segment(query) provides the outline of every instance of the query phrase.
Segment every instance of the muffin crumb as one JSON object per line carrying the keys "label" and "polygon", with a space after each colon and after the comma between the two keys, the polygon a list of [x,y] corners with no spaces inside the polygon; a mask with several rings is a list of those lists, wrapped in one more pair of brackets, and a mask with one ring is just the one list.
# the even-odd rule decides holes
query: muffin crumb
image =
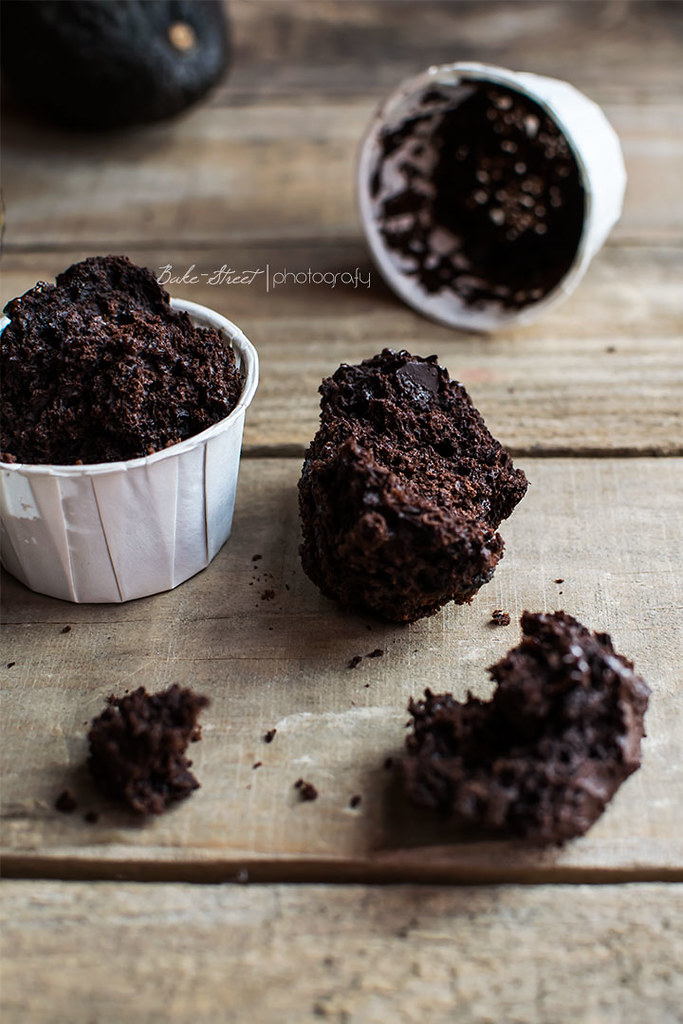
{"label": "muffin crumb", "polygon": [[65,814],[72,814],[78,807],[78,803],[72,792],[66,788],[57,798],[54,805],[56,810]]}
{"label": "muffin crumb", "polygon": [[300,800],[304,802],[312,801],[316,800],[318,796],[318,792],[315,786],[309,782],[305,781],[300,777],[294,784],[294,788],[298,790],[299,794]]}
{"label": "muffin crumb", "polygon": [[210,703],[207,698],[175,684],[167,690],[149,695],[143,686],[123,698],[110,697],[105,711],[93,720],[88,735],[90,754],[88,765],[95,780],[102,790],[140,815],[162,814],[173,802],[186,799],[200,784],[190,770],[192,763],[185,755],[188,744],[199,739],[198,714]]}

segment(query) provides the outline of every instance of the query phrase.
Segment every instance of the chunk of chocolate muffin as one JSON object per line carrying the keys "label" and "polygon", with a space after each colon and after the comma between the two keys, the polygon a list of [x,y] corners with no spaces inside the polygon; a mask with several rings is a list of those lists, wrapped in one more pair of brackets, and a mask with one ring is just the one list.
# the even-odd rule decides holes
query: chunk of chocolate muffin
{"label": "chunk of chocolate muffin", "polygon": [[321,425],[307,452],[299,485],[303,541],[301,552],[303,569],[325,594],[353,611],[370,611],[390,621],[407,622],[432,614],[449,601],[466,603],[491,576],[503,552],[503,541],[495,531],[524,495],[528,484],[523,472],[514,468],[510,457],[489,432],[462,385],[451,380],[435,356],[424,358],[387,349],[355,366],[344,364],[321,384]]}
{"label": "chunk of chocolate muffin", "polygon": [[448,693],[436,696],[426,689],[424,699],[408,704],[414,727],[407,740],[408,754],[400,764],[407,792],[414,802],[443,812],[454,820],[518,836],[540,843],[559,843],[586,832],[599,817],[623,781],[640,766],[644,721],[650,690],[628,660],[615,652],[608,634],[592,633],[565,612],[541,614],[524,613],[521,620],[523,640],[489,671],[498,686],[489,702],[471,696],[461,703]]}
{"label": "chunk of chocolate muffin", "polygon": [[142,815],[161,814],[171,803],[185,798],[200,785],[189,769],[193,763],[184,756],[189,742],[201,739],[198,713],[209,704],[209,699],[190,690],[174,685],[165,691],[150,695],[143,687],[121,698],[110,698],[108,708],[92,722],[88,737],[90,748],[89,768],[99,786],[111,797],[126,804],[132,810]]}
{"label": "chunk of chocolate muffin", "polygon": [[154,452],[199,433],[228,415],[238,402],[243,382],[233,354],[216,330],[196,328],[186,313],[171,309],[168,293],[158,285],[152,273],[131,263],[126,257],[109,256],[86,259],[57,276],[56,285],[42,283],[7,304],[4,311],[10,321],[0,336],[2,460],[38,464],[70,464],[127,460]]}

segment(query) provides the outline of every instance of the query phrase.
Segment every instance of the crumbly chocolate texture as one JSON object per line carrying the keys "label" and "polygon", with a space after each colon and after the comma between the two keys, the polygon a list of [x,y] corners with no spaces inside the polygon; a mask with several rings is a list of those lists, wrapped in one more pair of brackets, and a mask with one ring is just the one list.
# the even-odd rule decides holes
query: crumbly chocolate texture
{"label": "crumbly chocolate texture", "polygon": [[131,810],[142,815],[161,814],[172,803],[185,798],[200,785],[190,770],[192,762],[184,755],[188,744],[201,738],[198,715],[209,703],[208,699],[188,689],[174,685],[165,691],[150,696],[143,687],[121,698],[110,698],[108,708],[92,722],[88,737],[90,748],[89,768],[99,786],[111,797],[126,804]]}
{"label": "crumbly chocolate texture", "polygon": [[650,690],[628,660],[615,652],[608,634],[591,633],[575,619],[561,611],[550,614],[522,614],[523,641],[489,670],[498,685],[490,701],[482,701],[469,694],[465,702],[456,701],[451,694],[433,695],[428,689],[423,700],[409,702],[414,728],[407,740],[408,755],[400,763],[407,793],[414,802],[441,811],[456,821],[522,837],[541,844],[558,843],[585,833],[600,816],[622,782],[640,766],[644,721]]}
{"label": "crumbly chocolate texture", "polygon": [[562,132],[542,108],[530,98],[507,88],[464,79],[455,91],[431,88],[423,95],[419,111],[399,125],[386,127],[380,138],[380,153],[371,184],[381,234],[405,273],[415,277],[429,294],[451,290],[472,308],[493,303],[512,311],[542,298],[556,287],[575,259],[583,225],[585,197],[577,162]]}
{"label": "crumbly chocolate texture", "polygon": [[4,311],[10,321],[0,336],[0,364],[3,382],[0,400],[0,426],[4,461],[40,464],[85,464],[132,459],[157,451],[199,433],[228,415],[238,402],[243,382],[233,354],[215,329],[196,329],[187,314],[171,309],[168,293],[158,285],[152,273],[131,263],[125,256],[88,258],[57,276],[56,285],[41,282],[24,295],[9,302]]}
{"label": "crumbly chocolate texture", "polygon": [[387,349],[357,366],[343,365],[321,384],[321,425],[306,455],[299,487],[303,542],[300,551],[304,570],[325,594],[353,611],[370,611],[390,621],[409,622],[433,613],[448,602],[467,603],[491,577],[503,551],[503,541],[495,531],[527,491],[527,480],[486,427],[462,385],[452,381],[434,356],[423,358]]}

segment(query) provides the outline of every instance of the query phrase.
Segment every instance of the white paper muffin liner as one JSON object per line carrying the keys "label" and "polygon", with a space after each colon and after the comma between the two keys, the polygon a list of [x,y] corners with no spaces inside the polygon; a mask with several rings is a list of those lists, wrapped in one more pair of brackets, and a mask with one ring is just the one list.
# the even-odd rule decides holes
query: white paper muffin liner
{"label": "white paper muffin liner", "polygon": [[[258,359],[256,351],[237,325],[212,310],[192,302],[173,299],[172,308],[186,311],[198,327],[215,327],[233,350],[245,380],[238,404],[229,416],[197,435],[152,455],[127,461],[75,466],[37,465],[0,463],[0,559],[8,571],[33,591],[72,602],[122,602],[170,590],[206,567],[224,544],[231,532],[245,415],[258,385]],[[3,317],[0,330],[10,321]]]}
{"label": "white paper muffin liner", "polygon": [[[408,304],[423,314],[449,326],[480,331],[492,331],[514,324],[527,324],[572,293],[620,217],[626,183],[626,173],[619,139],[600,107],[568,83],[530,73],[515,72],[486,64],[463,62],[432,67],[423,73],[402,83],[380,108],[370,125],[361,147],[358,168],[358,193],[362,222],[375,262],[390,287]],[[565,137],[577,162],[585,195],[583,230],[572,264],[558,285],[543,297],[515,311],[494,303],[471,307],[459,296],[447,288],[436,294],[429,294],[416,278],[402,270],[395,254],[387,246],[381,234],[376,203],[371,194],[371,179],[381,155],[380,138],[384,126],[395,126],[415,112],[424,93],[434,86],[456,87],[462,79],[483,81],[506,86],[532,99],[551,117]]]}

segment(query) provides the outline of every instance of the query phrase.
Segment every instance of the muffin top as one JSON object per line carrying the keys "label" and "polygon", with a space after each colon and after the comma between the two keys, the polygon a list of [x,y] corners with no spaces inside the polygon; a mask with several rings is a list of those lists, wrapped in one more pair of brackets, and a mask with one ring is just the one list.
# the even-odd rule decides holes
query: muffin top
{"label": "muffin top", "polygon": [[125,460],[148,455],[199,433],[230,414],[238,402],[243,382],[232,351],[214,328],[196,328],[186,313],[171,309],[169,296],[149,270],[137,266],[123,256],[93,257],[75,264],[56,277],[56,285],[41,282],[3,309],[10,322],[0,334],[0,368],[2,376],[0,403],[1,460],[7,462],[72,465]]}

